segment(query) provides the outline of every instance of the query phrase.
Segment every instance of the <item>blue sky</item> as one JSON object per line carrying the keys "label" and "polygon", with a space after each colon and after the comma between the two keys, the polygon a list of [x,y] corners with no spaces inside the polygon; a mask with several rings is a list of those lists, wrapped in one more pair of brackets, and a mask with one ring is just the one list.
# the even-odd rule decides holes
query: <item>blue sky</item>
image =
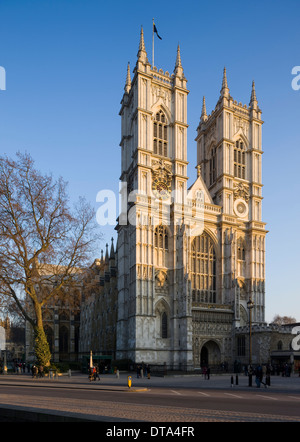
{"label": "blue sky", "polygon": [[[155,39],[155,65],[172,73],[174,68],[178,42],[181,48],[181,57],[190,92],[188,99],[188,160],[192,163],[187,170],[192,182],[195,177],[196,145],[194,139],[201,112],[202,98],[205,94],[208,113],[214,108],[219,96],[223,67],[226,66],[230,92],[234,99],[249,104],[252,80],[255,79],[258,102],[263,112],[263,179],[264,185],[263,220],[267,223],[266,320],[271,321],[275,314],[293,316],[300,322],[300,301],[298,281],[300,241],[298,231],[300,212],[298,200],[300,151],[299,116],[300,92],[292,89],[292,67],[300,65],[299,45],[300,37],[299,15],[300,11],[300,0],[222,1],[178,1],[167,2],[72,0],[0,0],[0,65],[6,69],[6,91],[0,91],[0,151],[12,156],[18,151],[27,151],[33,156],[39,169],[63,177],[69,184],[70,195],[74,199],[84,194],[97,208],[96,197],[98,190],[111,189],[117,193],[120,170],[120,123],[119,110],[129,61],[133,70],[136,60],[141,24],[144,29],[146,49],[150,61],[152,53],[152,17],[163,40]],[[104,236],[102,247],[115,233],[113,227],[103,228]]]}

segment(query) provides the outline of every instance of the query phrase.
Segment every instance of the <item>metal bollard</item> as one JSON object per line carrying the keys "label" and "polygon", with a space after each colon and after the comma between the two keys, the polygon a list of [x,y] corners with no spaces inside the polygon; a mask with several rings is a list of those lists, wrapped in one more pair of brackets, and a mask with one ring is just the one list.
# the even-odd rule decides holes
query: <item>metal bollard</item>
{"label": "metal bollard", "polygon": [[128,388],[131,388],[132,383],[132,379],[131,376],[128,376]]}
{"label": "metal bollard", "polygon": [[238,379],[238,375],[236,375],[236,385],[238,385],[239,384]]}

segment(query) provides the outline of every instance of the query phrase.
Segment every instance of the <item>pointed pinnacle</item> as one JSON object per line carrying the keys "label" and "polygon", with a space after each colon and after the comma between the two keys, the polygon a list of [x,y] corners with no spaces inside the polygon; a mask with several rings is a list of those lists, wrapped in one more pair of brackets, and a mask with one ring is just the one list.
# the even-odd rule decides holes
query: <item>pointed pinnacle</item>
{"label": "pointed pinnacle", "polygon": [[108,243],[106,243],[106,251],[105,256],[105,260],[107,263],[109,259],[108,248]]}
{"label": "pointed pinnacle", "polygon": [[126,93],[130,93],[129,92],[131,88],[131,82],[130,67],[130,63],[128,62],[127,70],[127,74],[126,79],[125,88],[124,88]]}
{"label": "pointed pinnacle", "polygon": [[206,118],[207,117],[206,106],[205,96],[203,96],[203,103],[202,107],[201,118],[202,120]]}
{"label": "pointed pinnacle", "polygon": [[139,47],[139,51],[145,51],[144,35],[143,28],[144,27],[141,27],[140,40]]}
{"label": "pointed pinnacle", "polygon": [[223,73],[222,88],[222,89],[227,88],[228,88],[227,77],[226,71],[226,67],[224,67]]}
{"label": "pointed pinnacle", "polygon": [[255,101],[257,102],[255,87],[255,83],[253,80],[252,84],[252,88],[251,95],[250,104],[254,102]]}
{"label": "pointed pinnacle", "polygon": [[114,240],[112,236],[111,241],[111,246],[110,255],[110,259],[114,259],[115,257],[114,244],[113,242]]}
{"label": "pointed pinnacle", "polygon": [[175,68],[180,67],[182,67],[181,61],[180,48],[179,43],[177,49],[177,54]]}

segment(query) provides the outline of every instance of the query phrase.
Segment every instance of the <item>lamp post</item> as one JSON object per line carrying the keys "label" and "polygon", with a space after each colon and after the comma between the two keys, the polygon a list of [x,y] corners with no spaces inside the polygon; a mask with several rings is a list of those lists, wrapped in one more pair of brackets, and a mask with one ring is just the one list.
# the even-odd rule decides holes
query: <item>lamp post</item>
{"label": "lamp post", "polygon": [[249,310],[249,367],[248,371],[249,381],[249,386],[252,386],[252,338],[251,334],[252,328],[252,310],[254,306],[254,304],[251,297],[247,303],[247,307]]}

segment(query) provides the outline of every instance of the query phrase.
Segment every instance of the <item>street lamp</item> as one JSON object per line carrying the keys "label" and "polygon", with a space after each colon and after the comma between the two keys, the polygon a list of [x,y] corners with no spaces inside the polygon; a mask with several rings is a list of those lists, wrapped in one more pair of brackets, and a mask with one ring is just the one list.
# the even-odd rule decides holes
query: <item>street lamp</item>
{"label": "street lamp", "polygon": [[249,386],[252,386],[252,340],[251,336],[252,324],[252,309],[254,306],[254,304],[251,297],[247,303],[247,307],[249,310],[249,368],[248,372],[249,380]]}

